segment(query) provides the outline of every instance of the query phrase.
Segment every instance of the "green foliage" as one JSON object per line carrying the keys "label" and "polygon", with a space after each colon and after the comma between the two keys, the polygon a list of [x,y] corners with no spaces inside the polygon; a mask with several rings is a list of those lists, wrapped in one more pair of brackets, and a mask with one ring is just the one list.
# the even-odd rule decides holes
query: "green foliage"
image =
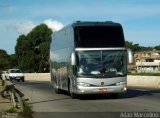
{"label": "green foliage", "polygon": [[7,110],[4,112],[11,113],[17,113],[17,109],[14,107],[12,107]]}
{"label": "green foliage", "polygon": [[140,51],[146,51],[153,50],[155,48],[153,47],[149,47],[139,46],[139,44],[135,44],[132,42],[126,41],[125,43],[126,47],[131,49],[135,52]]}
{"label": "green foliage", "polygon": [[19,117],[22,118],[20,117],[27,118],[32,118],[32,112],[33,114],[32,106],[30,106],[27,102],[23,101],[22,101],[24,106],[22,110],[18,110],[18,109],[14,107],[10,107],[10,108],[2,112],[7,113],[17,113],[18,117],[19,118]]}
{"label": "green foliage", "polygon": [[16,55],[18,59],[18,62],[19,66],[23,71],[28,72],[49,72],[49,53],[50,45],[52,30],[47,27],[47,25],[43,24],[41,24],[37,26],[26,36],[24,35],[20,35],[17,40],[17,43],[15,49]]}
{"label": "green foliage", "polygon": [[18,68],[17,65],[18,67],[18,62],[17,58],[15,54],[11,54],[9,60],[10,64],[10,68]]}
{"label": "green foliage", "polygon": [[31,107],[28,103],[23,101],[24,108],[23,109],[21,113],[20,112],[21,116],[22,116],[26,118],[32,118],[32,112],[33,114],[32,105]]}
{"label": "green foliage", "polygon": [[19,64],[19,67],[23,70],[27,72],[34,72],[36,69],[36,65],[37,67],[36,62],[36,57],[35,53],[31,50],[29,50],[26,55],[24,55]]}
{"label": "green foliage", "polygon": [[[1,49],[0,50],[0,70],[6,69],[9,65],[9,57],[6,51]],[[7,67],[6,68],[6,66],[7,66]]]}
{"label": "green foliage", "polygon": [[12,68],[17,66],[17,59],[15,55],[14,54],[10,55],[8,55],[6,51],[1,49],[0,50],[0,71],[3,71],[9,68]]}
{"label": "green foliage", "polygon": [[16,55],[18,59],[18,61],[20,61],[24,58],[22,57],[26,55],[29,48],[28,47],[28,41],[26,36],[24,35],[20,35],[17,40],[17,45],[16,43],[15,49]]}
{"label": "green foliage", "polygon": [[127,73],[130,75],[134,75],[137,76],[135,75],[140,76],[160,76],[160,73]]}
{"label": "green foliage", "polygon": [[160,50],[160,44],[159,46],[158,46],[153,47],[157,50]]}

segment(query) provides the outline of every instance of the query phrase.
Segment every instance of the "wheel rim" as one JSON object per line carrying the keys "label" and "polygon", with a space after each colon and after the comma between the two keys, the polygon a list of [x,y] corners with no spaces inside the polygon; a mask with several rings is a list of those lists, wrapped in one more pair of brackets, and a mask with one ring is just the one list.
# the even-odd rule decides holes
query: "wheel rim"
{"label": "wheel rim", "polygon": [[72,94],[71,89],[71,84],[69,82],[69,90],[70,96]]}

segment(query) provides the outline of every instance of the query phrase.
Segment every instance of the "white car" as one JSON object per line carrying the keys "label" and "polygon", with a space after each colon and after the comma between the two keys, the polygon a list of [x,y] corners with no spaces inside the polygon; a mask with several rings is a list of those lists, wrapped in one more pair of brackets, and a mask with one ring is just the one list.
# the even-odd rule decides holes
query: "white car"
{"label": "white car", "polygon": [[11,81],[14,80],[20,81],[20,79],[23,83],[24,81],[24,76],[23,72],[19,69],[9,69],[6,73],[5,77],[7,77],[5,78]]}

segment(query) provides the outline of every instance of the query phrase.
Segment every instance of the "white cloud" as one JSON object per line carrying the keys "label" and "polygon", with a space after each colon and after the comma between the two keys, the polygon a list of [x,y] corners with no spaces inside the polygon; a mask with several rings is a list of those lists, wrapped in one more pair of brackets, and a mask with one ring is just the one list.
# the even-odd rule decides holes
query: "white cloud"
{"label": "white cloud", "polygon": [[13,28],[20,34],[27,34],[36,26],[33,22],[29,21],[25,22],[24,22],[13,24],[12,27]]}
{"label": "white cloud", "polygon": [[[7,27],[7,28],[11,28],[10,27],[17,31],[19,34],[25,34],[25,35],[29,33],[37,24],[38,23],[34,23],[31,21],[24,21],[22,22],[16,23],[12,23],[12,25]],[[42,22],[45,23],[48,27],[52,29],[52,31],[56,31],[59,30],[65,26],[60,22],[55,20],[49,19],[45,20]]]}
{"label": "white cloud", "polygon": [[60,22],[55,20],[49,19],[45,20],[44,22],[48,27],[52,29],[52,31],[56,31],[59,30],[65,26]]}

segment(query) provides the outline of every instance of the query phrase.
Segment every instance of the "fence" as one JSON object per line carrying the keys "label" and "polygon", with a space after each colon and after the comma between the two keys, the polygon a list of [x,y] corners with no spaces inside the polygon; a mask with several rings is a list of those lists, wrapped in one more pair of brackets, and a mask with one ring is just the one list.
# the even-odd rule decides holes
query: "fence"
{"label": "fence", "polygon": [[13,104],[13,107],[17,108],[21,108],[19,109],[23,110],[24,106],[21,98],[25,95],[19,91],[19,90],[15,88],[14,83],[11,82],[5,79],[4,78],[2,83],[5,87],[6,88],[2,91],[1,92],[3,97],[10,99]]}

